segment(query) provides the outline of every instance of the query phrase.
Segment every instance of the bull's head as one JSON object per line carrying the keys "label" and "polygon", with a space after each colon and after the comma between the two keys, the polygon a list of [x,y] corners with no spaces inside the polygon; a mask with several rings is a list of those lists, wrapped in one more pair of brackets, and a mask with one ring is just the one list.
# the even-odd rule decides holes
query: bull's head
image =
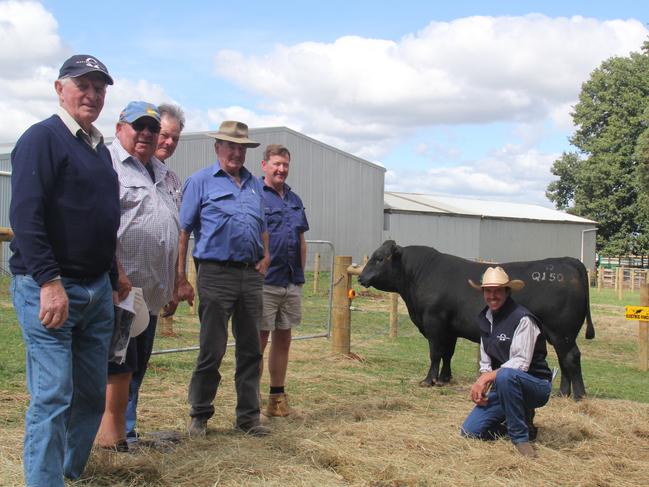
{"label": "bull's head", "polygon": [[400,262],[402,247],[398,246],[394,240],[387,240],[376,250],[375,250],[358,278],[359,283],[365,287],[374,287],[380,290],[392,292],[397,292],[397,287],[400,277],[401,262]]}

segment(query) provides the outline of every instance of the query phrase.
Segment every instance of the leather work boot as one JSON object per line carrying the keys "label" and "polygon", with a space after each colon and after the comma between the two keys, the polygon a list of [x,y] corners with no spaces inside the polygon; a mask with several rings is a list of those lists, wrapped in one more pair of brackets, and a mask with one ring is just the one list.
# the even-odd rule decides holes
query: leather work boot
{"label": "leather work boot", "polygon": [[289,407],[286,393],[278,393],[276,394],[269,394],[268,404],[265,411],[265,415],[269,417],[285,417],[292,413]]}
{"label": "leather work boot", "polygon": [[188,428],[188,433],[191,438],[205,437],[207,430],[207,419],[205,418],[193,417],[190,424]]}
{"label": "leather work boot", "polygon": [[519,453],[524,456],[531,458],[533,458],[537,457],[537,454],[532,445],[530,442],[523,442],[521,443],[515,444],[515,446]]}

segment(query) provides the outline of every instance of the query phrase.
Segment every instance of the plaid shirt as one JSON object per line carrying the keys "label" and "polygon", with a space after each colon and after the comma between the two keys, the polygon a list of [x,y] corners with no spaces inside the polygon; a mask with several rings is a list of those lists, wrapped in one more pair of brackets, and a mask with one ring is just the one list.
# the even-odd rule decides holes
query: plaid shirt
{"label": "plaid shirt", "polygon": [[142,287],[145,302],[151,314],[157,314],[161,308],[171,300],[175,277],[175,267],[178,250],[178,238],[179,230],[178,209],[173,197],[173,190],[168,186],[167,167],[153,156],[150,162],[154,171],[155,183],[142,163],[128,154],[116,138],[110,146],[111,157],[120,182],[120,196],[121,222],[118,234],[117,258],[134,287]]}

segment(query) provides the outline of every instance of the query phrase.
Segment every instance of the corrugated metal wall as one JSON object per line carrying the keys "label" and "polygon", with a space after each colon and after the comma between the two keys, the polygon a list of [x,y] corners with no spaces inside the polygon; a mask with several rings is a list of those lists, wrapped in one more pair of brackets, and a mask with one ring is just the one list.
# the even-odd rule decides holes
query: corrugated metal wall
{"label": "corrugated metal wall", "polygon": [[476,217],[453,216],[440,214],[404,213],[394,211],[388,214],[389,228],[384,229],[385,238],[395,240],[400,246],[415,245],[424,245],[433,247],[439,251],[470,259],[477,259],[480,255],[479,243],[480,239],[480,219]]}
{"label": "corrugated metal wall", "polygon": [[385,238],[392,238],[400,245],[426,245],[434,247],[439,251],[474,260],[479,259],[496,262],[516,261],[568,256],[580,259],[582,254],[582,234],[583,236],[583,260],[586,267],[591,270],[595,265],[595,240],[596,232],[582,232],[595,227],[588,224],[514,220],[417,213],[393,213],[389,216],[389,228],[384,231]]}
{"label": "corrugated metal wall", "polygon": [[[9,154],[0,154],[0,226],[5,227],[9,227],[9,206],[11,195],[11,182],[10,173],[11,167]],[[3,243],[0,252],[0,273],[4,270],[8,271],[8,260],[10,256],[9,243]]]}
{"label": "corrugated metal wall", "polygon": [[[277,143],[285,145],[291,151],[291,163],[288,183],[304,202],[311,230],[305,235],[308,240],[326,240],[334,242],[337,255],[351,255],[355,261],[360,261],[363,255],[369,255],[382,241],[384,169],[287,128],[280,127],[255,129],[250,130],[250,137],[262,144],[258,148],[248,149],[245,166],[256,176],[262,175],[261,166],[263,151],[268,144]],[[183,135],[176,152],[167,162],[183,180],[192,173],[215,162],[214,140],[201,133]],[[312,246],[311,251],[322,252],[323,248]]]}
{"label": "corrugated metal wall", "polygon": [[[304,202],[311,229],[305,236],[310,240],[326,240],[334,242],[337,255],[350,255],[359,263],[363,255],[368,255],[382,242],[384,168],[351,155],[287,128],[286,127],[253,129],[249,137],[262,143],[258,148],[247,150],[246,167],[258,177],[262,174],[260,166],[264,148],[270,143],[279,143],[289,148],[292,156],[288,183]],[[167,162],[183,181],[194,172],[215,162],[214,140],[203,133],[183,134],[175,154]],[[5,221],[8,226],[8,206],[10,198],[10,187],[0,195],[0,224]],[[323,259],[327,258],[326,247],[312,245],[309,252],[323,252]],[[8,184],[9,178],[0,176],[0,186],[5,178]],[[329,263],[324,260],[321,266],[326,267]],[[7,169],[11,169],[6,156]]]}
{"label": "corrugated metal wall", "polygon": [[[514,221],[495,219],[484,219],[481,224],[480,241],[481,258],[498,262],[538,259],[548,257],[561,257],[568,256],[581,259],[582,230],[594,228],[594,225],[585,223]],[[583,257],[585,266],[589,269],[595,268],[595,232],[587,232],[583,235],[584,241]]]}

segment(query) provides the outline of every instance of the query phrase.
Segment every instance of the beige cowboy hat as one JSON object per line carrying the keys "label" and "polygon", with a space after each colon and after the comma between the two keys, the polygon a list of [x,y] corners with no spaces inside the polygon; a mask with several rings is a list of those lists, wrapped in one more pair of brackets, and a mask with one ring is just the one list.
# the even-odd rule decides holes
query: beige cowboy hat
{"label": "beige cowboy hat", "polygon": [[225,121],[221,123],[218,132],[208,132],[207,135],[218,140],[227,141],[243,145],[248,148],[253,148],[257,147],[261,144],[248,138],[248,126],[244,123],[236,121]]}
{"label": "beige cowboy hat", "polygon": [[468,281],[469,285],[478,290],[482,290],[484,288],[491,288],[508,287],[513,291],[517,291],[523,288],[526,284],[521,280],[516,279],[512,281],[502,267],[496,266],[498,267],[488,267],[484,273],[481,280],[481,284],[476,284],[470,278]]}

